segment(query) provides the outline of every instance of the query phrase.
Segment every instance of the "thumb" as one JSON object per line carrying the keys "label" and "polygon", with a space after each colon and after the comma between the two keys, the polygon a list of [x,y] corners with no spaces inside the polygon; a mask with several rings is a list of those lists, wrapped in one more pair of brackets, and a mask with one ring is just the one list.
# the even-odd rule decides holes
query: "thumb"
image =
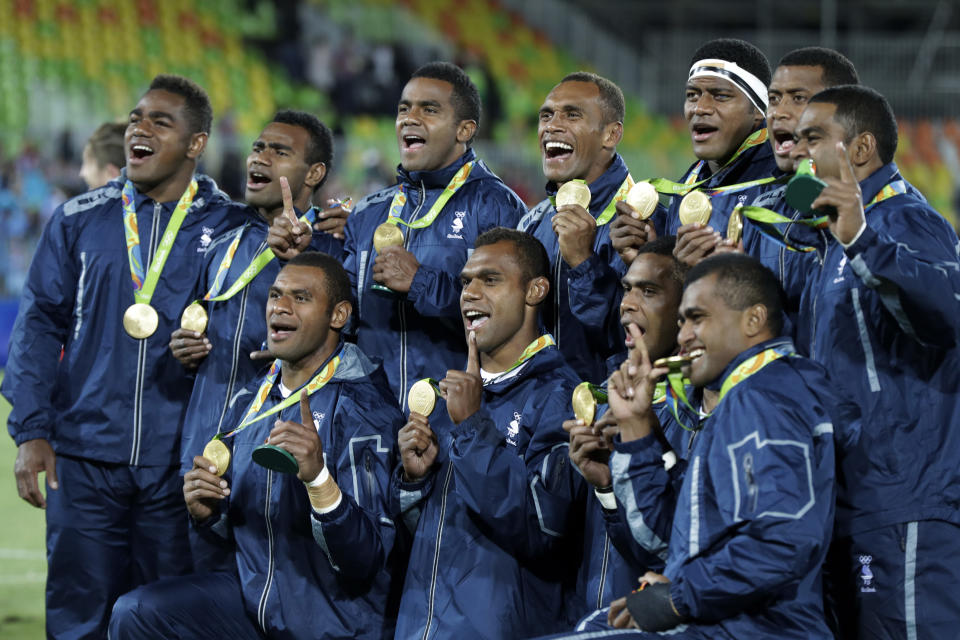
{"label": "thumb", "polygon": [[466,368],[466,373],[480,378],[480,363],[478,351],[476,343],[476,338],[475,331],[470,331],[468,338],[468,356]]}
{"label": "thumb", "polygon": [[313,421],[311,408],[308,395],[305,388],[300,395],[300,401],[301,423],[306,427],[313,427]]}

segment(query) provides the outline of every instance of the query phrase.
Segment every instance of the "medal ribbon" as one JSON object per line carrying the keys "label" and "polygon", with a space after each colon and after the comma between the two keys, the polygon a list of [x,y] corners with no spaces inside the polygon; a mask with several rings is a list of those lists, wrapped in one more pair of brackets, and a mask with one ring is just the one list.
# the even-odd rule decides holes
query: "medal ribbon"
{"label": "medal ribbon", "polygon": [[[240,275],[222,295],[218,295],[223,285],[229,269],[235,256],[242,234],[242,229],[235,237],[229,246],[218,268],[213,285],[207,293],[203,296],[202,301],[217,302],[229,299],[235,295],[250,283],[262,270],[268,264],[274,259],[275,255],[270,248],[265,249],[253,259]],[[312,208],[299,218],[300,222],[312,225],[316,216],[316,209]]]}
{"label": "medal ribbon", "polygon": [[554,338],[549,334],[544,334],[528,345],[521,354],[517,361],[506,370],[498,375],[502,375],[514,370],[539,352],[548,347],[556,344]]}
{"label": "medal ribbon", "polygon": [[907,193],[907,186],[905,181],[901,179],[893,181],[884,186],[878,194],[868,203],[864,206],[864,212],[883,201],[898,195],[902,195]]}
{"label": "medal ribbon", "polygon": [[[684,195],[695,189],[709,180],[711,178],[696,181],[706,161],[700,160],[682,183],[675,182],[662,178],[651,179],[650,182],[660,194]],[[767,129],[763,128],[756,131],[745,140],[731,158],[722,166],[721,170],[731,165],[738,157],[751,148],[766,143],[768,138]],[[725,189],[729,191],[774,181],[779,178],[771,177],[736,185],[728,185]]]}
{"label": "medal ribbon", "polygon": [[332,379],[339,364],[341,351],[336,354],[304,387],[293,393],[271,409],[258,415],[254,415],[261,409],[271,390],[281,369],[281,365],[279,360],[274,361],[244,418],[240,425],[228,432],[217,436],[221,440],[235,435],[250,425],[281,411],[299,401],[301,393],[304,389],[309,396],[322,388]]}
{"label": "medal ribbon", "polygon": [[394,224],[401,224],[409,228],[420,229],[430,226],[438,216],[446,204],[466,181],[476,163],[476,160],[463,164],[425,215],[412,222],[402,221],[401,214],[407,200],[401,183],[398,191],[394,196],[390,204],[387,222]]}
{"label": "medal ribbon", "polygon": [[134,296],[137,303],[149,304],[167,259],[170,253],[179,230],[186,216],[198,189],[197,180],[192,180],[181,197],[164,231],[152,261],[147,269],[145,278],[137,220],[135,202],[135,189],[132,182],[127,179],[121,193],[123,208],[123,223],[132,280],[134,285]]}
{"label": "medal ribbon", "polygon": [[[772,362],[782,357],[792,356],[796,353],[783,347],[774,347],[765,350],[749,358],[737,366],[723,381],[717,402],[717,406],[733,388]],[[667,374],[667,379],[669,386],[667,390],[667,400],[668,406],[680,426],[688,431],[696,430],[685,425],[679,416],[677,409],[677,401],[681,402],[691,411],[695,414],[700,413],[691,406],[685,392],[683,376],[680,372]]]}

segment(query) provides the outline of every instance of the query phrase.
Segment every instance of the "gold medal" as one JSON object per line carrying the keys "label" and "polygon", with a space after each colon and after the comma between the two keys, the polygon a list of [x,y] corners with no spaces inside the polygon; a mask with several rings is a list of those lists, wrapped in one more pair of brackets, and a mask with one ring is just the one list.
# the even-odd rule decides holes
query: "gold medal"
{"label": "gold medal", "polygon": [[577,181],[570,181],[563,184],[558,190],[555,199],[556,207],[574,204],[579,205],[586,210],[590,204],[591,194],[589,187],[585,183]]}
{"label": "gold medal", "polygon": [[642,220],[648,219],[654,212],[659,201],[659,195],[651,183],[645,181],[634,184],[628,193],[626,199],[627,204],[635,210],[632,217]]}
{"label": "gold medal", "polygon": [[700,191],[692,191],[683,198],[679,207],[679,218],[681,223],[685,225],[695,223],[706,225],[710,218],[712,210],[712,204],[709,196]]}
{"label": "gold medal", "polygon": [[123,325],[126,332],[132,337],[138,339],[144,339],[149,337],[157,330],[159,321],[158,315],[155,309],[147,303],[135,303],[126,309],[123,316]]}
{"label": "gold medal", "polygon": [[676,355],[658,359],[653,363],[654,368],[669,368],[673,372],[681,370],[685,366],[689,364],[693,359],[693,357],[689,355]]}
{"label": "gold medal", "polygon": [[229,466],[231,458],[230,450],[220,438],[214,438],[205,445],[202,456],[213,463],[216,467],[216,476],[222,476]]}
{"label": "gold medal", "polygon": [[203,333],[206,328],[208,320],[207,314],[203,306],[196,302],[192,302],[184,311],[181,317],[181,328],[185,330],[192,331],[199,333]]}
{"label": "gold medal", "polygon": [[408,398],[408,407],[411,412],[415,412],[424,416],[429,416],[435,408],[436,400],[436,392],[429,379],[421,379],[412,385],[409,391]]}
{"label": "gold medal", "polygon": [[597,402],[592,391],[590,383],[586,382],[582,382],[575,387],[572,396],[572,407],[576,418],[583,421],[585,425],[589,425],[593,423],[597,406]]}
{"label": "gold medal", "polygon": [[736,207],[733,211],[729,219],[727,228],[726,237],[729,242],[736,245],[740,240],[742,236],[743,226],[743,219],[741,211],[739,207]]}
{"label": "gold medal", "polygon": [[373,244],[375,249],[378,253],[387,247],[404,245],[404,236],[397,224],[386,222],[379,225],[375,230],[373,238]]}

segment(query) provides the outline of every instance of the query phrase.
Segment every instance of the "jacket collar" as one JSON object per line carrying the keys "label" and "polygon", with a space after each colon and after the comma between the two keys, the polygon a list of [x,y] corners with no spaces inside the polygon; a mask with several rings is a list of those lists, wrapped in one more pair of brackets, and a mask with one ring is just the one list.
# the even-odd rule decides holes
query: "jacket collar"
{"label": "jacket collar", "polygon": [[[591,199],[589,208],[592,215],[598,216],[614,197],[628,174],[628,169],[620,154],[615,154],[611,164],[604,173],[588,185],[591,193]],[[555,196],[559,186],[553,182],[548,182],[545,188],[548,196]]]}
{"label": "jacket collar", "polygon": [[[190,209],[191,212],[201,209],[214,200],[229,200],[228,196],[221,190],[213,179],[203,174],[195,173],[193,177],[198,182],[198,188]],[[135,208],[138,212],[145,203],[152,203],[154,201],[134,187],[134,198]],[[122,190],[126,181],[126,169],[122,168],[120,174],[115,180],[118,189]],[[160,203],[166,212],[172,212],[179,201],[179,195],[176,200]]]}
{"label": "jacket collar", "polygon": [[713,391],[719,391],[723,383],[730,374],[742,363],[748,359],[767,349],[774,348],[785,348],[792,352],[796,350],[792,341],[789,337],[780,336],[760,343],[740,353],[727,365],[722,374],[712,381],[704,386]]}
{"label": "jacket collar", "polygon": [[427,188],[442,188],[446,186],[461,167],[465,164],[476,159],[476,154],[473,148],[468,148],[466,152],[449,165],[439,170],[427,171],[407,171],[399,164],[397,168],[399,184],[417,186],[421,183]]}
{"label": "jacket collar", "polygon": [[556,346],[549,346],[538,352],[525,363],[518,374],[500,381],[491,382],[483,387],[484,392],[488,392],[495,395],[504,395],[516,386],[531,378],[537,377],[543,374],[567,366]]}
{"label": "jacket collar", "polygon": [[876,170],[869,176],[860,182],[863,203],[865,204],[869,202],[890,182],[900,178],[900,174],[897,166],[893,161]]}

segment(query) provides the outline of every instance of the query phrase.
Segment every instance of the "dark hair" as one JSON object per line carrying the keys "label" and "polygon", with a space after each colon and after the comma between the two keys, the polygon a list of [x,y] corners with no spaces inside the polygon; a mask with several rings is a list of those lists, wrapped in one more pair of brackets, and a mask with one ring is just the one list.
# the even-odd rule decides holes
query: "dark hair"
{"label": "dark hair", "polygon": [[898,128],[894,114],[887,100],[878,92],[871,88],[859,85],[842,85],[823,90],[811,98],[809,103],[824,103],[836,105],[834,119],[843,126],[847,142],[857,135],[867,132],[872,133],[877,142],[878,157],[885,164],[892,162],[895,154],[898,142]]}
{"label": "dark hair", "polygon": [[637,252],[637,256],[649,253],[669,257],[673,263],[672,276],[678,286],[682,289],[684,285],[684,280],[688,270],[688,266],[676,258],[674,252],[676,244],[676,236],[669,235],[667,236],[661,236],[638,247]]}
{"label": "dark hair", "polygon": [[329,174],[332,167],[334,151],[334,145],[331,131],[321,120],[312,114],[300,111],[290,110],[280,110],[274,116],[272,122],[297,126],[308,132],[310,140],[305,155],[306,164],[311,165],[321,162],[325,165],[327,170],[322,180],[316,185],[315,190],[321,186]]}
{"label": "dark hair", "polygon": [[769,86],[772,76],[768,60],[764,54],[755,46],[743,40],[728,38],[722,38],[709,41],[701,46],[694,54],[691,60],[691,66],[699,60],[710,59],[719,59],[734,63],[756,76],[765,86]]}
{"label": "dark hair", "polygon": [[345,300],[350,301],[352,300],[349,278],[340,261],[325,253],[314,251],[305,251],[287,262],[286,266],[302,266],[318,268],[324,272],[324,282],[331,309],[340,302]]}
{"label": "dark hair", "polygon": [[517,250],[517,257],[521,267],[523,279],[527,282],[538,277],[550,278],[550,262],[545,249],[541,242],[532,234],[504,227],[495,227],[479,235],[475,242],[475,248],[494,244],[505,241],[513,244]]}
{"label": "dark hair", "polygon": [[[458,122],[469,120],[475,121],[479,129],[481,118],[481,101],[478,89],[463,69],[449,62],[443,61],[435,61],[423,65],[414,72],[411,78],[427,78],[443,81],[452,85],[451,102]],[[467,142],[468,146],[472,142],[472,138]]]}
{"label": "dark hair", "polygon": [[789,52],[780,59],[777,67],[793,66],[821,67],[823,84],[827,87],[842,85],[859,85],[859,77],[855,67],[851,61],[840,53],[832,49],[821,47],[804,47]]}
{"label": "dark hair", "polygon": [[623,92],[615,83],[597,74],[584,71],[578,71],[569,74],[562,79],[561,83],[571,81],[593,83],[599,88],[603,119],[603,126],[612,122],[623,122],[625,115],[625,104]]}
{"label": "dark hair", "polygon": [[119,169],[125,167],[124,137],[127,124],[108,122],[99,126],[91,136],[87,143],[94,158],[99,168],[103,168],[110,163]]}
{"label": "dark hair", "polygon": [[191,134],[200,133],[209,133],[212,125],[213,113],[211,104],[208,96],[204,89],[190,79],[181,76],[169,74],[160,74],[155,76],[150,85],[149,90],[162,90],[184,97],[185,107]]}
{"label": "dark hair", "polygon": [[712,256],[700,262],[689,270],[684,286],[684,290],[695,282],[713,274],[717,275],[715,292],[730,309],[741,311],[756,304],[763,304],[767,309],[767,326],[774,335],[779,335],[783,324],[783,303],[784,293],[775,275],[755,258],[746,255],[734,253],[725,253]]}

